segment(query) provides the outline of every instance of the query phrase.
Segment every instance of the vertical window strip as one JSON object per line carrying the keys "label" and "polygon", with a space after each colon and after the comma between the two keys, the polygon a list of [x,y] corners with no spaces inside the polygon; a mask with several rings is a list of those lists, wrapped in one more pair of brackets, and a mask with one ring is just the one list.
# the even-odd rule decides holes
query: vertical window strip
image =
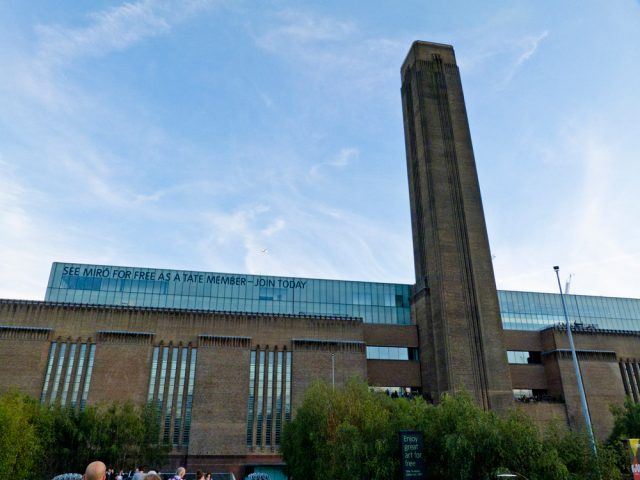
{"label": "vertical window strip", "polygon": [[45,402],[48,391],[49,383],[55,357],[57,346],[57,342],[52,342],[50,349],[49,354],[43,387],[41,395],[41,403]]}
{"label": "vertical window strip", "polygon": [[273,384],[274,362],[274,352],[269,350],[268,355],[267,386],[266,423],[266,446],[271,446],[272,423],[273,397]]}
{"label": "vertical window strip", "polygon": [[66,371],[63,390],[61,396],[61,405],[65,407],[68,394],[69,387],[73,369],[75,363],[75,359],[77,347],[77,343],[72,343],[70,347],[69,355],[69,359]]}
{"label": "vertical window strip", "polygon": [[275,430],[275,444],[278,446],[280,443],[281,428],[282,420],[282,374],[283,354],[282,350],[277,353],[276,385],[276,407]]}
{"label": "vertical window strip", "polygon": [[63,365],[65,361],[67,345],[66,343],[62,343],[60,348],[54,381],[52,387],[52,391],[49,404],[51,405],[55,403],[58,391]]}
{"label": "vertical window strip", "polygon": [[80,387],[80,383],[82,378],[85,363],[86,349],[87,343],[82,343],[80,347],[80,351],[78,361],[71,400],[71,406],[74,407],[76,406]]}
{"label": "vertical window strip", "polygon": [[89,356],[83,391],[80,407],[81,409],[85,408],[88,397],[89,390],[92,373],[94,362],[96,344],[91,344],[89,350]]}
{"label": "vertical window strip", "polygon": [[247,446],[253,446],[253,431],[255,410],[254,407],[255,395],[254,397],[256,360],[256,351],[253,349],[250,353],[250,361],[249,384],[249,391],[247,411]]}
{"label": "vertical window strip", "polygon": [[165,413],[164,430],[163,439],[165,444],[169,442],[171,423],[171,418],[173,402],[175,382],[178,354],[178,348],[175,346],[172,350],[170,374]]}
{"label": "vertical window strip", "polygon": [[625,366],[623,361],[619,361],[619,366],[625,392],[626,397],[631,395],[631,394],[629,386],[629,381],[627,377]]}
{"label": "vertical window strip", "polygon": [[257,401],[257,415],[256,438],[256,446],[262,446],[263,401],[264,387],[264,371],[265,355],[265,351],[261,350],[259,353],[258,370],[258,378]]}
{"label": "vertical window strip", "polygon": [[197,349],[193,348],[191,351],[191,355],[189,373],[189,377],[187,387],[187,396],[185,408],[185,421],[183,435],[183,444],[188,445],[190,436],[191,414],[193,399],[193,395],[196,367]]}
{"label": "vertical window strip", "polygon": [[157,374],[158,359],[159,351],[159,347],[155,346],[153,350],[151,372],[150,374],[149,385],[147,403],[151,403],[153,401],[155,390],[155,386]]}
{"label": "vertical window strip", "polygon": [[168,357],[169,347],[163,347],[162,352],[162,362],[160,372],[160,378],[158,390],[156,400],[156,405],[158,410],[158,414],[161,415],[162,409],[162,403],[164,394],[166,374],[167,365]]}
{"label": "vertical window strip", "polygon": [[182,420],[182,414],[183,396],[185,381],[188,348],[183,347],[181,351],[181,355],[179,379],[176,403],[176,410],[174,422],[173,441],[173,445],[178,445],[180,437],[181,424]]}
{"label": "vertical window strip", "polygon": [[292,356],[292,352],[288,351],[286,354],[286,359],[285,382],[285,421],[288,422],[291,420],[291,374]]}
{"label": "vertical window strip", "polygon": [[638,390],[637,386],[630,363],[626,361],[625,365],[627,372],[632,393],[633,398],[635,402],[638,402]]}
{"label": "vertical window strip", "polygon": [[631,373],[633,377],[633,380],[636,386],[636,390],[638,394],[638,400],[636,400],[636,402],[640,401],[640,373],[638,367],[638,365],[634,360],[630,361],[631,369]]}

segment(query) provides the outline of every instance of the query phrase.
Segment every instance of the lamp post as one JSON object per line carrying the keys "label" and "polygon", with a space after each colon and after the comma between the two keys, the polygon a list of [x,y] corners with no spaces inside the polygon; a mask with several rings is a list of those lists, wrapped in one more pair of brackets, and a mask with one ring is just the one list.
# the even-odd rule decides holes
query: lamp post
{"label": "lamp post", "polygon": [[582,411],[586,425],[592,450],[594,457],[597,456],[597,451],[590,418],[585,392],[574,342],[563,293],[559,275],[559,266],[553,266],[554,270],[556,274],[566,325],[569,342],[572,355],[573,364],[577,380],[582,409]]}
{"label": "lamp post", "polygon": [[331,354],[332,360],[332,388],[335,389],[335,353],[333,353]]}

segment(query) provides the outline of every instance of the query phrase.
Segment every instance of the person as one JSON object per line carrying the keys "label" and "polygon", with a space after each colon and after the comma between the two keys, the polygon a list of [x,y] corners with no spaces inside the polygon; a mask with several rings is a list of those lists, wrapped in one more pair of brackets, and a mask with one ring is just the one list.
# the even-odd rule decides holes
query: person
{"label": "person", "polygon": [[178,467],[175,474],[171,479],[172,480],[182,480],[186,474],[186,471],[184,467]]}
{"label": "person", "polygon": [[159,474],[152,470],[150,470],[146,475],[144,478],[144,480],[162,480]]}
{"label": "person", "polygon": [[204,480],[204,472],[197,470],[196,476],[196,480]]}
{"label": "person", "polygon": [[144,467],[138,468],[136,466],[136,470],[132,479],[133,480],[144,480],[145,476],[144,470],[146,469]]}
{"label": "person", "polygon": [[82,480],[106,480],[106,466],[103,462],[99,461],[94,461],[87,466]]}
{"label": "person", "polygon": [[211,478],[211,473],[207,473],[206,475],[206,479],[204,480],[211,480],[212,476]]}
{"label": "person", "polygon": [[116,474],[115,480],[124,480],[124,473],[122,469],[121,469],[117,475]]}

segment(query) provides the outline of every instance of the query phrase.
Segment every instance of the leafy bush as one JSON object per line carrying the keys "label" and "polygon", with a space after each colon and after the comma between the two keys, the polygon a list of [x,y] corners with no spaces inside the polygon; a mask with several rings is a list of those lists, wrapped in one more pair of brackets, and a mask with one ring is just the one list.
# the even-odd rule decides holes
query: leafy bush
{"label": "leafy bush", "polygon": [[83,472],[87,464],[98,459],[110,465],[128,469],[138,465],[160,465],[166,462],[169,447],[160,443],[160,419],[156,408],[151,406],[139,407],[129,403],[98,406],[89,406],[83,410],[53,406],[42,405],[35,399],[13,391],[0,396],[0,478],[10,478],[14,480],[46,478],[65,472]]}
{"label": "leafy bush", "polygon": [[29,397],[14,392],[4,395],[0,396],[0,478],[10,478],[16,480],[30,479],[32,473],[38,464],[43,451],[43,446],[39,437],[39,417],[40,407],[38,403]]}
{"label": "leafy bush", "polygon": [[290,475],[295,479],[372,479],[376,480],[400,478],[399,447],[398,431],[403,430],[418,430],[424,433],[425,457],[427,479],[484,479],[495,478],[496,473],[509,470],[522,473],[531,480],[567,480],[575,478],[597,478],[600,474],[604,480],[621,478],[610,449],[600,446],[601,455],[597,462],[591,456],[589,444],[584,434],[557,428],[543,435],[528,416],[516,410],[502,416],[481,410],[467,394],[445,395],[436,407],[420,399],[392,399],[383,394],[371,392],[365,383],[353,380],[343,388],[334,389],[322,382],[315,383],[307,392],[294,420],[284,428],[281,449]]}
{"label": "leafy bush", "polygon": [[612,432],[607,440],[607,444],[613,453],[614,460],[620,470],[629,476],[630,472],[630,457],[627,439],[632,438],[640,438],[640,404],[636,403],[629,397],[627,397],[623,406],[613,406],[611,410],[614,417],[614,426]]}

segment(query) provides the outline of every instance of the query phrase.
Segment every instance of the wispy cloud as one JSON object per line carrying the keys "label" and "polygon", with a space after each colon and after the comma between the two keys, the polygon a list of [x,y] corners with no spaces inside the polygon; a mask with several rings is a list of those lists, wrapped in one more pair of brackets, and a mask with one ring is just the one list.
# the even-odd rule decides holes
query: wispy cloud
{"label": "wispy cloud", "polygon": [[[249,205],[241,207],[230,214],[209,212],[203,217],[200,223],[202,229],[211,233],[199,242],[198,251],[207,264],[214,265],[221,270],[233,271],[235,265],[231,259],[240,252],[244,257],[244,271],[257,274],[267,272],[277,275],[350,279],[379,279],[383,281],[409,281],[409,279],[393,272],[410,271],[412,258],[403,254],[410,249],[410,238],[396,231],[391,231],[384,225],[347,210],[328,207],[321,203],[307,204],[312,199],[287,192],[283,194],[273,192],[268,196],[266,205]],[[384,248],[386,255],[377,254]]]}
{"label": "wispy cloud", "polygon": [[[496,217],[515,209],[513,198],[533,180],[522,170],[549,169],[548,176],[520,206],[521,228],[509,225],[493,239],[498,284],[504,288],[545,289],[548,268],[540,265],[574,264],[576,292],[588,283],[591,292],[633,295],[640,240],[632,208],[637,202],[637,139],[624,141],[619,137],[632,129],[634,114],[624,121],[610,112],[611,95],[597,107],[610,118],[585,129],[589,114],[562,130],[558,111],[575,107],[553,93],[577,83],[537,78],[553,97],[543,116],[546,128],[534,132],[518,151],[510,142],[519,137],[508,110],[520,97],[531,104],[536,98],[523,84],[524,72],[563,54],[577,48],[573,40],[559,51],[565,26],[540,10],[537,17],[520,5],[477,17],[460,15],[460,31],[441,30],[441,22],[379,22],[379,16],[348,17],[347,9],[300,7],[272,12],[270,4],[258,9],[220,1],[130,0],[82,16],[58,14],[56,22],[33,27],[27,17],[14,37],[2,30],[0,62],[0,273],[0,296],[42,298],[51,260],[65,260],[324,277],[412,282],[413,273],[402,138],[399,66],[411,42],[417,38],[453,43],[462,69],[470,116],[484,131],[472,125],[478,164],[495,182],[483,182],[486,205],[505,194]],[[573,191],[552,203],[553,189],[543,182],[563,177],[562,164],[572,164],[571,180],[561,185]],[[606,59],[623,70],[619,78],[631,77],[638,64],[630,49]],[[588,57],[608,44],[584,32],[585,47],[574,58]],[[627,39],[637,37],[637,9],[627,16]],[[626,93],[621,110],[637,111],[633,84]],[[500,173],[497,157],[500,153],[518,158],[503,163],[516,179]],[[608,65],[607,80],[591,89],[590,98],[611,90]],[[485,95],[491,108],[477,109]],[[616,44],[627,45],[621,35]]]}
{"label": "wispy cloud", "polygon": [[318,163],[312,166],[309,172],[309,179],[316,179],[321,176],[322,170],[326,168],[334,168],[341,169],[348,166],[355,159],[360,155],[359,149],[351,147],[341,149],[339,153],[332,159]]}
{"label": "wispy cloud", "polygon": [[640,168],[632,160],[628,151],[607,141],[610,125],[590,120],[568,124],[555,147],[556,164],[548,167],[550,171],[571,170],[576,191],[553,192],[554,200],[563,205],[546,212],[544,226],[536,224],[529,233],[529,242],[520,244],[512,238],[504,238],[494,247],[496,271],[499,288],[522,289],[524,284],[531,290],[554,291],[551,266],[563,261],[563,275],[575,274],[572,289],[575,293],[637,297],[637,273],[640,269],[639,235],[637,229],[630,228],[629,206],[638,202],[636,180],[640,175]]}
{"label": "wispy cloud", "polygon": [[321,42],[326,43],[342,41],[358,30],[352,21],[343,21],[331,17],[315,15],[304,11],[288,9],[279,12],[274,15],[274,25],[256,38],[257,45],[261,48],[275,52],[281,51],[284,47],[288,50],[292,48],[299,49],[306,48],[311,43]]}
{"label": "wispy cloud", "polygon": [[532,57],[536,52],[541,42],[548,37],[549,33],[546,30],[536,35],[523,37],[519,42],[520,47],[519,54],[515,60],[509,65],[502,84],[503,86],[509,83],[522,65]]}
{"label": "wispy cloud", "polygon": [[40,38],[39,60],[46,63],[59,64],[84,55],[99,56],[127,48],[147,38],[167,33],[172,27],[204,9],[211,8],[220,2],[212,0],[140,0],[136,2],[128,2],[89,15],[87,25],[73,28],[57,25],[40,25],[36,28]]}
{"label": "wispy cloud", "polygon": [[[137,180],[144,177],[144,172],[136,172],[131,158],[122,158],[104,137],[121,130],[127,136],[129,131],[148,132],[155,127],[124,113],[117,106],[106,103],[95,93],[85,88],[68,73],[71,63],[84,57],[100,57],[129,48],[146,39],[169,33],[172,28],[192,16],[219,3],[210,1],[139,0],[89,14],[81,26],[51,25],[36,25],[33,45],[16,45],[2,53],[3,67],[0,71],[0,100],[3,104],[0,121],[5,140],[0,150],[0,249],[0,271],[13,273],[0,277],[1,296],[42,298],[51,260],[70,259],[101,262],[119,257],[115,231],[106,229],[112,216],[124,220],[134,216],[140,221],[151,216],[166,217],[171,212],[154,204],[164,196],[177,192],[181,187],[180,183],[162,188],[138,184]],[[197,191],[198,183],[190,181],[192,190]]]}
{"label": "wispy cloud", "polygon": [[[391,95],[391,89],[380,88],[384,85],[397,83],[399,75],[397,66],[412,40],[411,34],[390,38],[382,36],[372,36],[361,30],[357,22],[315,13],[308,10],[288,9],[277,13],[267,25],[258,27],[253,35],[256,46],[274,55],[280,56],[301,66],[300,72],[309,75],[314,83],[319,84],[335,93],[351,94],[355,91],[361,94],[376,94],[378,98],[386,98]],[[329,79],[333,80],[327,85]]]}

